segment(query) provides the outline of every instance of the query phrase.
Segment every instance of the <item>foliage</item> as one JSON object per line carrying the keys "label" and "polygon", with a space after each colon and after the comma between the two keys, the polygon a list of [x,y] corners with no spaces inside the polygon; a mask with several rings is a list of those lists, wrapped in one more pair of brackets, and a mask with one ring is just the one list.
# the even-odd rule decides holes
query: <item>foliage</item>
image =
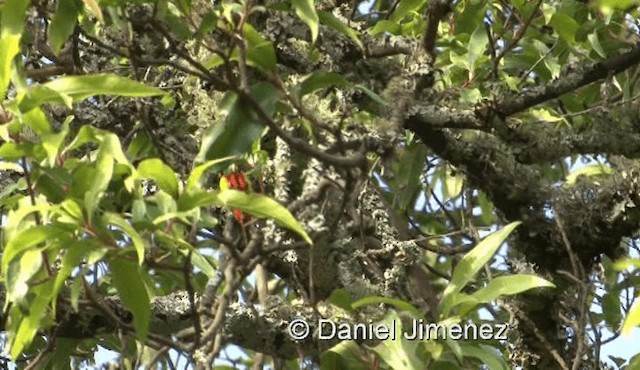
{"label": "foliage", "polygon": [[[229,365],[283,368],[363,369],[600,368],[603,332],[628,334],[640,324],[638,250],[635,244],[640,217],[638,81],[639,75],[638,2],[436,0],[314,1],[89,0],[11,1],[0,2],[0,197],[2,228],[0,269],[6,356],[21,367],[58,369],[93,364],[100,348],[115,350],[121,368],[171,366],[182,360],[199,368]],[[512,326],[508,337],[407,338],[416,324],[435,324],[423,333],[437,335],[439,328]],[[346,327],[367,325],[394,331],[397,339],[357,338]],[[321,340],[320,319],[344,324],[340,340]],[[306,334],[294,339],[290,328],[297,318],[307,320]],[[240,174],[251,186],[228,186],[229,174]],[[241,360],[223,356],[232,344]],[[611,358],[622,369],[626,359]],[[638,366],[637,354],[626,367]]]}

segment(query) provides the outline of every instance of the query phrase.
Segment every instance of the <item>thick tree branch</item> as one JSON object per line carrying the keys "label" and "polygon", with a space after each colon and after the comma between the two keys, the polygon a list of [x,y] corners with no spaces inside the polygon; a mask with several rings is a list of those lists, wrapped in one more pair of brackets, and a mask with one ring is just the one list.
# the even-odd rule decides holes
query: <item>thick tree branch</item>
{"label": "thick tree branch", "polygon": [[549,83],[521,93],[514,98],[513,95],[504,96],[501,100],[496,103],[496,110],[506,117],[523,111],[534,106],[559,97],[564,94],[574,91],[582,87],[607,77],[621,72],[639,63],[640,61],[640,45],[637,45],[627,52],[587,66],[576,65],[569,65],[561,76],[557,79]]}

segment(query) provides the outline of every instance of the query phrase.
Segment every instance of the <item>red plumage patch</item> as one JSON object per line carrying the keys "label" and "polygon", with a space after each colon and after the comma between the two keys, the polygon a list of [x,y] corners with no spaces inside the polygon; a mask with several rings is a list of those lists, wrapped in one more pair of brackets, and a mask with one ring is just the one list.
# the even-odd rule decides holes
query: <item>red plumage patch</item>
{"label": "red plumage patch", "polygon": [[[231,189],[243,191],[248,191],[248,186],[244,174],[240,172],[233,172],[228,175],[224,176],[227,180]],[[234,217],[238,222],[242,223],[246,217],[247,222],[251,220],[250,216],[245,214],[238,209],[234,209],[233,212]]]}

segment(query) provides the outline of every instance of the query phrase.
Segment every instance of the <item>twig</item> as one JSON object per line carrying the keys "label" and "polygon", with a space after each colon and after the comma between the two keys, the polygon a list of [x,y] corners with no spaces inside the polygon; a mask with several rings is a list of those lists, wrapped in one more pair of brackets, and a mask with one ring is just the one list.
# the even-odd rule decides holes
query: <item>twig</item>
{"label": "twig", "polygon": [[494,68],[497,76],[497,67],[499,64],[501,59],[510,51],[515,48],[520,40],[524,35],[526,31],[536,16],[538,10],[542,4],[544,0],[538,0],[531,14],[527,20],[522,24],[521,24],[512,41],[501,50],[493,61]]}

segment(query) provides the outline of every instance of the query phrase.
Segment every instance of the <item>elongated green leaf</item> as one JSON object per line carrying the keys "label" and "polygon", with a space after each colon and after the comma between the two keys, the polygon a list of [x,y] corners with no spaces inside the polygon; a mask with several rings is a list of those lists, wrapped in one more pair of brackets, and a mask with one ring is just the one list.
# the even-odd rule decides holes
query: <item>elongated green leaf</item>
{"label": "elongated green leaf", "polygon": [[28,127],[29,127],[34,131],[36,135],[41,136],[49,134],[52,132],[51,125],[47,117],[44,112],[40,108],[36,108],[27,112],[22,115],[22,119]]}
{"label": "elongated green leaf", "polygon": [[117,214],[113,213],[105,213],[104,217],[105,223],[115,225],[122,229],[131,239],[133,245],[136,251],[138,259],[140,266],[144,261],[145,249],[145,245],[144,241],[137,231],[131,226],[131,224]]}
{"label": "elongated green leaf", "polygon": [[[395,369],[427,369],[428,367],[423,356],[420,356],[420,348],[421,341],[417,340],[408,340],[403,335],[399,335],[395,340],[383,340],[373,349],[390,368]],[[394,311],[386,316],[383,325],[396,333],[402,333],[402,321]]]}
{"label": "elongated green leaf", "polygon": [[[248,42],[247,49],[247,64],[254,67],[267,71],[274,69],[276,65],[276,57],[275,50],[272,43],[261,36],[259,32],[254,29],[249,23],[245,23],[243,30],[245,38]],[[237,58],[237,51],[235,54]]]}
{"label": "elongated green leaf", "polygon": [[95,17],[102,23],[104,23],[104,17],[101,9],[99,5],[96,1],[97,0],[83,0],[83,1],[88,8]]}
{"label": "elongated green leaf", "polygon": [[465,357],[472,357],[480,360],[483,364],[487,365],[489,370],[508,370],[509,368],[505,362],[503,357],[501,353],[495,348],[490,346],[479,344],[471,344],[461,343],[462,351]]}
{"label": "elongated green leaf", "polygon": [[57,79],[41,85],[36,85],[30,88],[20,103],[20,109],[26,111],[36,106],[46,103],[60,103],[69,104],[63,97],[68,95],[74,103],[80,101],[92,96],[107,95],[130,97],[146,97],[157,96],[167,94],[158,88],[148,86],[130,79],[110,74],[97,74],[95,75],[71,76],[61,77]]}
{"label": "elongated green leaf", "polygon": [[622,325],[621,331],[623,335],[629,335],[634,327],[640,326],[640,299],[636,299],[635,303],[630,310]]}
{"label": "elongated green leaf", "polygon": [[62,127],[58,133],[43,135],[42,140],[42,145],[45,150],[47,154],[47,165],[53,168],[56,164],[56,160],[61,149],[65,139],[69,132],[69,124],[75,118],[72,116],[68,116],[63,123]]}
{"label": "elongated green leaf", "polygon": [[77,268],[86,256],[99,250],[104,254],[107,251],[102,246],[90,239],[82,240],[75,241],[69,244],[61,261],[60,268],[57,272],[53,288],[53,295],[55,298],[59,294],[67,279],[71,274],[73,270]]}
{"label": "elongated green leaf", "polygon": [[553,27],[560,37],[562,39],[570,45],[575,43],[575,36],[579,29],[580,29],[580,25],[571,17],[566,14],[560,13],[555,13],[548,24]]}
{"label": "elongated green leaf", "polygon": [[0,146],[0,158],[11,160],[18,160],[24,157],[29,157],[33,156],[34,150],[34,145],[29,142],[22,143],[6,142]]}
{"label": "elongated green leaf", "polygon": [[[29,199],[24,198],[19,202],[20,206],[16,209],[9,212],[8,219],[4,226],[4,230],[3,236],[7,242],[12,240],[14,237],[27,228],[34,227],[32,220],[24,220],[33,213],[40,212],[44,219],[46,218],[49,211],[53,209],[54,207],[46,203],[40,202],[36,198],[36,205],[31,205]],[[5,254],[7,247],[5,247]]]}
{"label": "elongated green leaf", "polygon": [[444,192],[447,197],[452,199],[458,197],[463,190],[464,180],[463,176],[461,174],[457,173],[454,174],[453,171],[450,171],[450,168],[443,168],[444,186]]}
{"label": "elongated green leaf", "polygon": [[149,178],[155,181],[160,188],[173,197],[177,199],[179,188],[177,177],[173,170],[159,159],[154,158],[152,159],[147,159],[141,162],[138,166],[138,171],[141,176]]}
{"label": "elongated green leaf", "polygon": [[555,287],[553,283],[535,275],[519,274],[521,275],[503,276],[497,277],[489,282],[487,286],[479,290],[470,296],[468,300],[462,298],[462,301],[455,299],[456,304],[463,303],[458,315],[463,316],[478,305],[491,302],[500,297],[505,296],[514,295],[534,288]]}
{"label": "elongated green leaf", "polygon": [[343,369],[358,370],[366,370],[367,368],[360,359],[365,356],[359,346],[355,341],[342,341],[322,354],[321,357],[321,370]]}
{"label": "elongated green leaf", "polygon": [[391,21],[399,23],[407,14],[418,11],[419,9],[427,3],[427,0],[400,0],[399,4],[393,13],[391,19]]}
{"label": "elongated green leaf", "polygon": [[99,75],[71,76],[62,77],[50,82],[46,82],[45,86],[54,90],[60,92],[73,96],[75,99],[80,100],[90,96],[103,95],[108,95],[132,97],[147,97],[167,94],[158,88],[148,86],[130,79],[114,75],[106,74],[97,74]]}
{"label": "elongated green leaf", "polygon": [[0,171],[13,171],[22,174],[24,171],[23,167],[16,163],[10,162],[0,161]]}
{"label": "elongated green leaf", "polygon": [[323,71],[319,71],[312,74],[294,88],[294,95],[299,99],[308,94],[321,89],[334,86],[347,86],[348,82],[342,75],[335,73]]}
{"label": "elongated green leaf", "polygon": [[222,158],[211,160],[199,165],[195,168],[192,171],[188,177],[187,182],[187,191],[194,191],[200,189],[200,182],[202,177],[207,170],[211,167],[218,164],[231,160],[236,157],[230,156]]}
{"label": "elongated green leaf", "polygon": [[40,271],[43,261],[41,249],[31,249],[26,251],[10,262],[5,274],[6,284],[6,292],[8,301],[18,302],[22,305],[25,298],[30,289],[28,282]]}
{"label": "elongated green leaf", "polygon": [[298,16],[307,24],[310,29],[312,38],[312,44],[317,39],[319,27],[319,18],[314,5],[314,0],[292,0],[292,4],[295,11]]}
{"label": "elongated green leaf", "polygon": [[57,9],[49,27],[49,37],[48,39],[55,54],[59,53],[62,47],[72,34],[75,27],[80,10],[76,4],[75,0],[59,0]]}
{"label": "elongated green leaf", "polygon": [[311,238],[288,210],[283,206],[269,197],[253,193],[249,193],[233,190],[225,190],[217,193],[217,198],[221,205],[231,208],[235,208],[259,218],[270,218],[274,220],[279,224],[299,234],[306,241],[310,244],[313,244]]}
{"label": "elongated green leaf", "polygon": [[317,13],[321,24],[331,28],[340,33],[352,39],[360,49],[364,52],[364,45],[361,40],[358,32],[339,20],[334,15],[329,12],[324,11],[320,11]]}
{"label": "elongated green leaf", "polygon": [[5,35],[0,40],[0,99],[4,100],[5,95],[11,78],[11,67],[13,59],[18,55],[20,48],[20,35]]}
{"label": "elongated green leaf", "polygon": [[475,248],[465,255],[456,267],[453,273],[452,280],[443,293],[443,297],[440,303],[440,311],[443,316],[447,317],[454,299],[454,295],[460,292],[484,265],[490,260],[507,237],[521,222],[513,222],[482,240]]}
{"label": "elongated green leaf", "polygon": [[99,176],[95,176],[89,190],[84,197],[84,205],[87,212],[89,223],[92,223],[93,215],[104,194],[113,175],[114,163],[112,155],[102,146],[98,152],[97,158],[95,163]]}
{"label": "elongated green leaf", "polygon": [[487,46],[488,42],[488,37],[486,33],[485,26],[481,24],[482,25],[478,26],[471,36],[468,46],[467,55],[467,61],[469,70],[472,72],[475,70],[475,64],[477,60],[484,52]]}
{"label": "elongated green leaf", "polygon": [[368,305],[383,303],[391,305],[402,311],[410,312],[414,315],[419,318],[424,317],[424,315],[414,306],[409,303],[402,300],[388,297],[376,296],[370,296],[359,299],[350,305],[355,309]]}
{"label": "elongated green leaf", "polygon": [[388,104],[384,99],[374,92],[363,85],[355,85],[354,87],[360,90],[368,96],[375,102],[383,106],[387,106]]}
{"label": "elongated green leaf", "polygon": [[12,308],[12,318],[17,317],[21,318],[18,328],[15,333],[9,333],[11,339],[10,352],[12,358],[17,359],[30,344],[40,328],[40,323],[46,319],[46,309],[49,304],[51,299],[52,281],[46,281],[45,283],[37,285],[32,288],[32,299],[29,303],[29,308],[25,315],[16,304]]}
{"label": "elongated green leaf", "polygon": [[600,164],[592,164],[580,168],[572,172],[566,177],[565,182],[565,186],[574,184],[578,178],[578,177],[583,175],[587,177],[597,177],[604,176],[608,175],[612,173],[612,169],[606,165]]}
{"label": "elongated green leaf", "polygon": [[3,39],[8,36],[18,36],[18,41],[23,31],[24,27],[27,8],[30,2],[29,0],[12,0],[3,2],[2,15],[0,23],[0,38]]}
{"label": "elongated green leaf", "polygon": [[[253,143],[260,138],[265,129],[265,125],[255,112],[250,109],[245,101],[234,94],[229,94],[228,98],[229,108],[227,116],[224,120],[213,125],[205,134],[200,152],[195,161],[214,160],[226,157],[245,154],[250,151]],[[251,95],[260,105],[267,115],[274,116],[276,105],[282,94],[272,85],[267,83],[258,83],[252,87]]]}
{"label": "elongated green leaf", "polygon": [[191,261],[193,265],[201,270],[207,277],[212,278],[216,275],[215,264],[211,259],[206,257],[199,252],[197,248],[195,248],[190,244],[180,238],[176,238],[159,230],[155,234],[160,245],[163,245],[170,249],[176,250],[186,256],[191,251]]}
{"label": "elongated green leaf", "polygon": [[606,324],[611,328],[619,328],[623,318],[620,308],[621,306],[620,291],[616,289],[615,289],[604,294],[602,298],[602,314]]}
{"label": "elongated green leaf", "polygon": [[518,275],[497,277],[490,281],[488,285],[474,293],[472,297],[483,303],[490,302],[499,297],[502,296],[514,295],[534,288],[555,287],[555,285],[547,280],[535,275],[521,274]]}
{"label": "elongated green leaf", "polygon": [[312,244],[312,240],[306,232],[289,211],[283,206],[274,200],[266,196],[253,193],[247,193],[231,189],[218,192],[188,194],[184,194],[179,201],[179,209],[183,210],[187,208],[191,209],[198,206],[221,206],[233,209],[239,209],[258,218],[271,218],[279,224],[297,233],[301,236],[310,244]]}
{"label": "elongated green leaf", "polygon": [[16,235],[8,240],[2,255],[2,271],[6,273],[9,263],[21,253],[30,248],[46,241],[61,237],[61,230],[50,226],[35,226],[21,231]]}
{"label": "elongated green leaf", "polygon": [[335,289],[331,294],[328,300],[330,303],[341,308],[349,311],[353,311],[354,309],[352,305],[353,302],[349,294],[346,290],[342,289]]}
{"label": "elongated green leaf", "polygon": [[212,194],[206,191],[196,191],[192,190],[192,191],[184,193],[181,195],[177,203],[178,207],[178,211],[186,212],[192,210],[197,207],[200,207],[214,205],[218,205],[215,194]]}
{"label": "elongated green leaf", "polygon": [[138,339],[144,343],[146,339],[149,328],[150,314],[150,298],[142,278],[140,269],[135,263],[122,259],[115,259],[108,262],[112,274],[113,282],[116,288],[124,306],[132,313],[133,317],[134,325]]}

